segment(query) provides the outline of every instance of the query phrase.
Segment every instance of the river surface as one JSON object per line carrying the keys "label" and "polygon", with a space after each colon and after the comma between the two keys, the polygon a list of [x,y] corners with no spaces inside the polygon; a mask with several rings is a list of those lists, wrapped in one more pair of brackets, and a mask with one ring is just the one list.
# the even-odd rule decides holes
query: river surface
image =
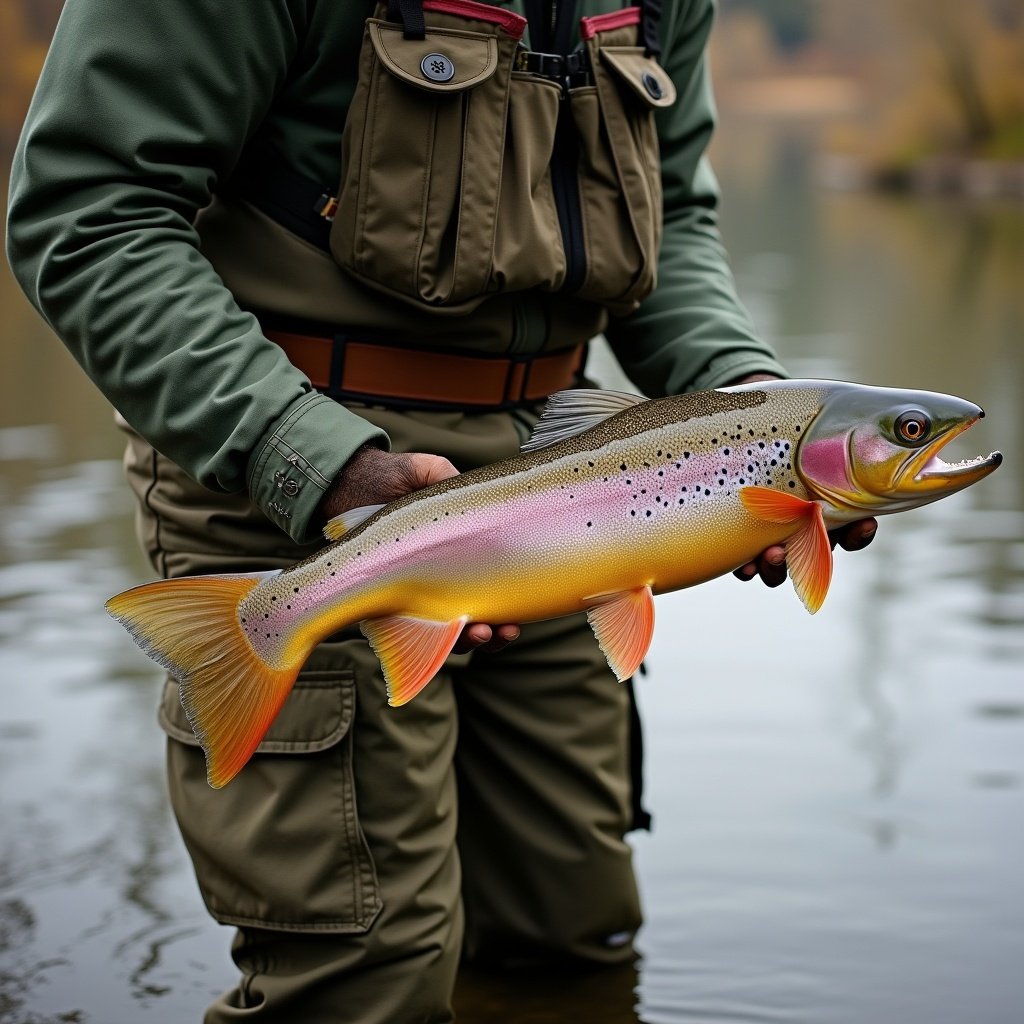
{"label": "river surface", "polygon": [[[954,392],[985,405],[989,417],[955,444],[961,458],[1001,448],[1008,458],[996,475],[954,498],[883,522],[876,543],[862,554],[838,554],[833,588],[821,613],[810,618],[788,586],[775,591],[727,579],[658,600],[658,629],[639,694],[647,727],[647,800],[655,830],[634,840],[647,917],[638,969],[581,978],[463,978],[459,1020],[679,1024],[1018,1024],[1024,1020],[1024,518],[1024,206],[894,198],[817,190],[805,127],[738,123],[721,137],[716,155],[725,194],[724,230],[744,298],[793,373]],[[180,1024],[200,1020],[202,1007],[233,980],[228,933],[207,918],[165,802],[161,736],[155,720],[159,675],[101,610],[105,597],[152,576],[136,549],[110,411],[17,292],[5,266],[0,274],[0,639],[0,1023]]]}

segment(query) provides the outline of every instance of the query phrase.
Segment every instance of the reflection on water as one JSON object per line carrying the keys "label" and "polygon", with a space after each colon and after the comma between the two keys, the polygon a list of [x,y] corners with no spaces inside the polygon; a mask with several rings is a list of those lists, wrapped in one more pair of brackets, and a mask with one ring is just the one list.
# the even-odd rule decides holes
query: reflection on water
{"label": "reflection on water", "polygon": [[[794,372],[956,392],[984,404],[990,416],[956,444],[965,456],[1002,447],[1008,460],[994,477],[947,501],[886,521],[868,553],[838,556],[833,590],[820,615],[808,618],[788,587],[775,592],[729,579],[658,600],[659,627],[640,696],[648,723],[648,780],[656,830],[634,842],[648,914],[639,970],[570,979],[464,976],[458,995],[461,1021],[842,1024],[1016,1024],[1024,1012],[1024,897],[1018,883],[1024,838],[1024,420],[1021,416],[1024,210],[1008,206],[886,199],[813,190],[804,131],[774,132],[742,123],[720,141],[716,158],[727,194],[725,228],[745,298]],[[165,806],[154,671],[101,611],[104,597],[150,575],[136,551],[109,412],[19,298],[6,274],[0,277],[4,332],[0,355],[0,660],[7,682],[0,729],[0,1022],[176,1022],[199,1019],[201,1007],[231,979],[226,932],[207,920]]]}

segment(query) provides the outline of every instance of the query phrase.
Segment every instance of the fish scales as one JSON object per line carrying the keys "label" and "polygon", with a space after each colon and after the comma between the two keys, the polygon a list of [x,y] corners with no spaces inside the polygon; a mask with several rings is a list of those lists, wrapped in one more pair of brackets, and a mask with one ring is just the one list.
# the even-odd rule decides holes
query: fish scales
{"label": "fish scales", "polygon": [[[813,399],[796,402],[790,394],[751,403],[750,396],[712,392],[629,408],[593,430],[553,446],[447,480],[389,506],[324,551],[253,591],[240,605],[240,618],[252,645],[272,664],[284,664],[292,654],[296,631],[333,631],[355,620],[401,613],[441,621],[466,614],[471,621],[532,621],[584,609],[587,598],[645,584],[658,593],[705,581],[733,568],[762,550],[765,529],[739,504],[739,487],[787,485],[801,498],[807,495],[793,468],[793,449],[816,407]],[[742,542],[709,544],[708,530],[724,539],[738,536]],[[636,566],[654,569],[639,579]]]}

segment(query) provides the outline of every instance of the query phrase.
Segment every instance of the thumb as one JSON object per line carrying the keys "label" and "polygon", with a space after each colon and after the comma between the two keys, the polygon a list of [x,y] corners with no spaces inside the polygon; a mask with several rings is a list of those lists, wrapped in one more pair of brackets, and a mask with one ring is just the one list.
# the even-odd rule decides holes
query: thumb
{"label": "thumb", "polygon": [[452,477],[458,475],[458,471],[450,461],[443,457],[426,453],[412,453],[407,456],[406,466],[409,476],[410,490],[416,490]]}

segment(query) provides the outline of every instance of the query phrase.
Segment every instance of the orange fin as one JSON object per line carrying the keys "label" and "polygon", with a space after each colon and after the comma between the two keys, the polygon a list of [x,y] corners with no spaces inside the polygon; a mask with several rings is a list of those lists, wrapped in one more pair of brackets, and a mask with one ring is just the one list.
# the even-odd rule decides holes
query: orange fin
{"label": "orange fin", "polygon": [[435,676],[450,653],[468,619],[463,617],[451,622],[440,622],[401,616],[390,616],[362,621],[360,627],[381,663],[387,686],[389,705],[399,706],[408,702]]}
{"label": "orange fin", "polygon": [[612,670],[619,680],[623,681],[633,676],[639,668],[650,646],[654,625],[654,604],[650,585],[636,589],[605,596],[593,600],[588,610],[588,619]]}
{"label": "orange fin", "polygon": [[805,525],[786,542],[787,565],[795,590],[810,614],[816,613],[822,605],[829,589],[833,563],[831,547],[821,508],[817,503],[812,503],[815,511],[809,515]]}
{"label": "orange fin", "polygon": [[775,489],[756,486],[746,486],[740,490],[739,497],[744,506],[753,516],[764,521],[783,524],[796,522],[810,515],[813,509],[821,509],[816,503]]}
{"label": "orange fin", "polygon": [[238,603],[271,572],[243,575],[189,577],[160,581],[138,587],[109,599],[106,610],[124,626],[139,646],[179,681],[183,709],[206,756],[209,785],[220,789],[236,775],[256,749],[287,696],[304,658],[285,670],[274,669],[250,646],[238,619]]}
{"label": "orange fin", "polygon": [[802,522],[801,528],[786,541],[787,568],[797,594],[811,615],[819,610],[828,592],[832,573],[832,551],[821,507],[818,503],[768,488],[749,486],[740,491],[740,499],[750,513],[762,520],[783,524]]}

